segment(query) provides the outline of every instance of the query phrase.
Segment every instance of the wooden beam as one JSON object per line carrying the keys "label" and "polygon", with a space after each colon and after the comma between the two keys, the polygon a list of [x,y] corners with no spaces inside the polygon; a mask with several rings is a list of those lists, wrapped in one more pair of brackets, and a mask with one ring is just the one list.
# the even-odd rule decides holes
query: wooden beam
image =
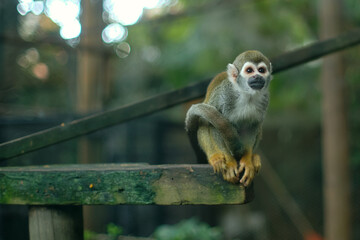
{"label": "wooden beam", "polygon": [[[108,127],[150,114],[173,106],[179,104],[204,96],[208,84],[211,79],[208,79],[186,87],[155,96],[139,102],[118,108],[113,110],[100,113],[67,123],[63,123],[58,126],[7,142],[0,144],[0,161],[18,156],[33,151],[61,142],[90,133]],[[321,57],[326,55],[360,43],[360,29],[356,29],[332,39],[317,42],[308,46],[292,51],[271,59],[273,66],[273,72],[276,73]]]}
{"label": "wooden beam", "polygon": [[135,164],[82,164],[78,165],[38,166],[28,167],[6,167],[0,168],[0,204],[41,205],[107,205],[130,204],[140,204],[147,205],[151,204],[164,205],[199,205],[240,204],[247,203],[253,199],[253,187],[246,188],[242,185],[227,183],[221,176],[214,173],[210,165],[206,164],[188,165],[157,165]]}

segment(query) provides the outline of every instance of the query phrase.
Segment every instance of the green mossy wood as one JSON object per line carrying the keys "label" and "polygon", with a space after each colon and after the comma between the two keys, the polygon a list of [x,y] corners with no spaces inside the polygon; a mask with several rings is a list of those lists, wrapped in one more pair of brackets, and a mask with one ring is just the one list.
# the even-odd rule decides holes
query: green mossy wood
{"label": "green mossy wood", "polygon": [[0,204],[43,205],[100,205],[135,204],[179,205],[194,204],[212,205],[225,204],[243,204],[253,199],[253,187],[246,188],[239,184],[231,184],[223,180],[221,176],[215,174],[209,165],[157,165],[135,164],[88,164],[86,165],[66,165],[19,167],[6,167],[0,168]]}

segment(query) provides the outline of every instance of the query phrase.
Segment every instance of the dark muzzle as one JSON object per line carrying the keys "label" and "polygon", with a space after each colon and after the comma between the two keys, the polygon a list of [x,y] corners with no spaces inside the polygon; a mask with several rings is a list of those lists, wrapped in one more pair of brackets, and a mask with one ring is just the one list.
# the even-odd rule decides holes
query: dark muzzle
{"label": "dark muzzle", "polygon": [[265,84],[265,80],[262,76],[258,75],[256,75],[249,78],[248,83],[248,84],[252,89],[259,90],[263,88]]}

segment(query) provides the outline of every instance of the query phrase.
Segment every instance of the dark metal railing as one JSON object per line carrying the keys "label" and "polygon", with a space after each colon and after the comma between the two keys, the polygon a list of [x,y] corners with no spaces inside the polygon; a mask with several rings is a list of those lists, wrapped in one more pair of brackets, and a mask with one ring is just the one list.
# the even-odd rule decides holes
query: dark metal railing
{"label": "dark metal railing", "polygon": [[[118,124],[156,112],[201,97],[205,95],[207,85],[211,79],[207,79],[180,89],[167,92],[144,100],[139,102],[79,119],[68,123],[62,123],[61,125],[16,139],[0,144],[0,160],[5,160],[11,158],[55,144],[74,138],[97,131],[98,130]],[[360,43],[360,28],[331,39],[316,42],[307,46],[278,56],[270,59],[273,65],[273,74],[302,64],[319,58],[329,54],[355,45]]]}

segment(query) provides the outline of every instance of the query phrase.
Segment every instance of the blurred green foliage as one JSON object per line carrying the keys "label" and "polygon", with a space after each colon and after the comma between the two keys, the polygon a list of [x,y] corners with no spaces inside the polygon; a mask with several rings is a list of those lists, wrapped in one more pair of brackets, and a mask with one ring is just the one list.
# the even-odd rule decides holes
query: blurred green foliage
{"label": "blurred green foliage", "polygon": [[[308,0],[292,1],[220,1],[216,0],[198,1],[180,0],[176,1],[168,1],[154,14],[147,14],[139,23],[128,27],[128,37],[124,40],[131,46],[129,57],[119,59],[110,47],[116,48],[118,43],[103,46],[112,52],[107,61],[108,66],[107,81],[109,90],[103,98],[103,108],[110,108],[134,101],[211,77],[224,70],[227,63],[231,62],[241,52],[250,49],[258,49],[270,58],[317,40],[317,2]],[[43,111],[51,110],[65,112],[73,112],[76,99],[76,51],[65,50],[60,46],[41,44],[35,46],[39,54],[38,61],[28,66],[19,66],[19,59],[32,48],[6,46],[7,50],[2,62],[6,81],[2,82],[1,89],[5,89],[1,98],[1,103],[39,109]],[[297,111],[311,115],[313,119],[319,119],[318,109],[320,91],[318,83],[320,63],[307,65],[276,75],[271,87],[272,99],[269,113],[281,111]],[[38,38],[46,36],[57,37],[58,27],[45,17],[40,17],[31,40],[36,42]],[[344,5],[346,24],[344,30],[349,29],[360,22],[359,7],[356,0],[346,0]],[[24,28],[23,23],[30,20],[27,16],[17,16],[14,5],[11,25],[5,27],[6,32],[16,32],[16,28]],[[47,64],[50,76],[42,81],[32,74],[34,65],[40,62]],[[348,74],[348,79],[352,79],[359,73],[356,69]],[[356,59],[358,55],[354,54],[350,57]],[[357,92],[360,88],[350,89]],[[350,60],[349,69],[353,66]]]}
{"label": "blurred green foliage", "polygon": [[181,222],[175,225],[164,225],[157,228],[154,234],[153,234],[156,240],[199,240],[197,239],[206,240],[218,240],[222,239],[222,237],[220,229],[216,227],[210,227],[208,224],[201,222],[195,218],[190,219],[181,221]]}
{"label": "blurred green foliage", "polygon": [[97,235],[98,234],[92,231],[86,230],[84,230],[84,240],[92,240],[96,239]]}
{"label": "blurred green foliage", "polygon": [[111,239],[115,240],[116,238],[122,234],[123,230],[121,227],[116,225],[112,223],[111,223],[107,225],[107,232]]}
{"label": "blurred green foliage", "polygon": [[[98,58],[104,58],[105,69],[103,85],[98,91],[101,96],[103,108],[111,108],[137,101],[175,88],[179,88],[191,83],[207,79],[224,70],[228,62],[232,62],[239,53],[249,49],[258,49],[270,58],[316,41],[318,29],[318,2],[306,0],[294,1],[287,0],[259,1],[220,1],[216,0],[200,1],[179,0],[166,2],[154,13],[144,13],[143,19],[138,23],[128,27],[128,36],[124,41],[130,45],[130,54],[124,58],[117,57],[115,50],[119,43],[103,45],[108,55],[99,54]],[[24,22],[33,21],[35,30],[30,39],[36,44],[13,44],[7,41],[0,49],[2,56],[0,63],[1,67],[0,96],[1,109],[5,115],[44,115],[75,112],[77,97],[77,48],[64,48],[60,45],[40,43],[45,36],[63,41],[58,36],[58,27],[45,16],[20,16],[16,11],[16,1],[8,1],[7,19],[1,32],[17,36],[19,29],[24,29]],[[319,86],[319,77],[321,60],[318,60],[275,75],[271,85],[271,102],[269,107],[268,118],[281,115],[295,115],[306,116],[308,121],[319,125],[321,117],[321,90]],[[344,52],[346,63],[346,80],[348,84],[349,108],[349,116],[352,136],[357,138],[356,123],[359,117],[360,89],[359,48],[352,48]],[[344,31],[360,24],[359,5],[357,0],[345,0],[344,5]],[[40,64],[47,64],[48,76],[42,80],[34,74],[34,68]],[[352,142],[353,156],[359,156],[360,143],[355,138]],[[358,157],[351,161],[360,162]],[[28,52],[36,52],[35,57]],[[184,120],[178,117],[179,122]],[[25,65],[23,59],[28,61]]]}
{"label": "blurred green foliage", "polygon": [[94,240],[101,239],[110,240],[114,240],[118,239],[118,237],[122,235],[123,231],[122,227],[119,226],[113,223],[109,223],[106,227],[106,234],[100,234],[102,236],[100,236],[99,237],[99,233],[94,232],[89,230],[85,230],[84,233],[84,240]]}
{"label": "blurred green foliage", "polygon": [[[157,240],[207,240],[222,240],[222,235],[221,230],[217,227],[210,227],[207,223],[202,222],[195,218],[191,218],[182,221],[177,224],[173,225],[162,225],[158,227],[152,235]],[[110,222],[107,226],[107,231],[105,235],[86,230],[84,234],[84,239],[87,240],[103,239],[110,240],[116,240],[123,232],[122,227],[116,225]]]}

